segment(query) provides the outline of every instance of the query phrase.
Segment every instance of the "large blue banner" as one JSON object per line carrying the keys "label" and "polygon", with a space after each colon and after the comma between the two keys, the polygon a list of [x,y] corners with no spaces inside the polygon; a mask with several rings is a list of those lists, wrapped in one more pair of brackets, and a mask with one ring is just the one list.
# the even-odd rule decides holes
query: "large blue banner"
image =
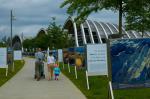
{"label": "large blue banner", "polygon": [[142,39],[128,39],[114,40],[110,42],[111,49],[111,53],[112,71],[112,78],[113,88],[117,89],[120,88],[124,88],[141,87],[150,87],[150,38],[144,38]]}

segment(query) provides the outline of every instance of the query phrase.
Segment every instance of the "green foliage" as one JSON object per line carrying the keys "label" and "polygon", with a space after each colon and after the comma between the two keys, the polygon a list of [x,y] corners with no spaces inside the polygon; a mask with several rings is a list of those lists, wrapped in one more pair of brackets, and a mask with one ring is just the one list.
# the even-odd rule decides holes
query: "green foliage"
{"label": "green foliage", "polygon": [[61,6],[61,8],[66,6],[68,7],[67,9],[67,13],[72,16],[75,15],[76,17],[75,16],[75,21],[79,22],[83,22],[92,12],[98,12],[98,11],[103,9],[103,2],[106,0],[66,0],[61,4],[60,8]]}
{"label": "green foliage", "polygon": [[124,1],[127,1],[125,0],[66,0],[61,4],[60,8],[61,6],[61,8],[65,6],[69,7],[67,9],[67,13],[72,16],[73,14],[75,17],[75,21],[77,21],[77,23],[80,23],[86,20],[87,18],[91,13],[101,11],[103,9],[110,9],[114,11],[119,10],[119,32],[121,35],[122,31],[122,18],[123,8],[122,8]]}
{"label": "green foliage", "polygon": [[123,3],[122,2],[127,0],[66,0],[61,4],[60,8],[61,6],[61,8],[67,6],[67,13],[72,16],[73,14],[76,18],[75,17],[76,21],[85,20],[91,13],[101,11],[103,9],[105,9],[118,10],[120,6],[120,1],[121,3],[121,7]]}
{"label": "green foliage", "polygon": [[34,38],[33,40],[34,44],[34,46],[32,47],[37,48],[47,49],[47,45],[48,39],[46,34],[43,34],[39,36]]}
{"label": "green foliage", "polygon": [[67,32],[64,32],[64,31],[61,26],[62,25],[57,25],[55,21],[56,21],[56,18],[54,17],[53,16],[52,20],[49,25],[47,29],[45,30],[47,30],[47,34],[43,33],[38,34],[35,38],[28,39],[24,40],[23,44],[24,48],[39,48],[39,47],[46,50],[49,46],[51,48],[49,49],[57,48],[55,49],[62,48],[66,48],[72,46],[73,46],[73,44],[71,38],[69,38],[69,36]]}
{"label": "green foliage", "polygon": [[150,4],[150,0],[115,0],[65,0],[60,6],[61,8],[66,6],[67,8],[67,13],[72,16],[75,16],[75,21],[79,22],[80,23],[84,21],[91,13],[101,11],[103,9],[110,9],[114,11],[119,11],[119,32],[121,35],[122,31],[122,15],[125,15],[126,20],[126,24],[127,30],[133,29],[134,30],[142,32],[144,31],[148,31],[150,28]]}
{"label": "green foliage", "polygon": [[6,44],[2,42],[0,42],[0,47],[6,47]]}
{"label": "green foliage", "polygon": [[135,0],[130,0],[126,6],[127,6],[126,9],[127,9],[126,16],[126,29],[129,30],[133,30],[144,33],[144,31],[150,31],[150,0],[136,0],[136,3]]}
{"label": "green foliage", "polygon": [[69,37],[68,33],[63,31],[60,25],[57,25],[54,18],[53,19],[53,20],[50,24],[47,30],[48,34],[49,41],[47,42],[49,42],[48,45],[52,50],[53,47],[58,49],[59,48],[65,48],[73,45],[68,42],[72,42],[72,41]]}
{"label": "green foliage", "polygon": [[26,48],[32,48],[33,47],[34,49],[35,45],[35,41],[34,38],[29,38],[31,39],[25,39],[23,42],[23,47]]}

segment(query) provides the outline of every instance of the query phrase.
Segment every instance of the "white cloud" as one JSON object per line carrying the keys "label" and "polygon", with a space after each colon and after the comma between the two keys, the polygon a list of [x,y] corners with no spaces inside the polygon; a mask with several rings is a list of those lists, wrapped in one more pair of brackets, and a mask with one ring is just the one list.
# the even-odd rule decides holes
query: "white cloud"
{"label": "white cloud", "polygon": [[[27,26],[23,26],[16,28],[16,31],[15,29],[14,34],[17,34],[21,35],[23,33],[25,37],[31,37],[36,36],[36,35],[41,28],[46,28],[47,26],[42,25],[44,26],[38,25],[31,25]],[[17,33],[17,32],[18,32],[19,33]]]}
{"label": "white cloud", "polygon": [[[48,25],[51,19],[51,17],[56,17],[57,20],[56,21],[57,23],[63,25],[66,20],[68,16],[66,13],[66,12],[65,8],[59,8],[60,4],[65,0],[0,0],[0,13],[1,11],[0,18],[0,34],[2,33],[6,35],[9,35],[10,33],[10,10],[13,9],[13,14],[15,15],[16,19],[16,21],[13,21],[13,32],[14,34],[18,34],[23,32],[25,36],[35,36],[38,30],[40,30],[40,28],[46,28]],[[113,13],[112,11],[102,11],[96,14],[94,13],[88,18],[90,19],[106,22],[118,23],[118,15]]]}

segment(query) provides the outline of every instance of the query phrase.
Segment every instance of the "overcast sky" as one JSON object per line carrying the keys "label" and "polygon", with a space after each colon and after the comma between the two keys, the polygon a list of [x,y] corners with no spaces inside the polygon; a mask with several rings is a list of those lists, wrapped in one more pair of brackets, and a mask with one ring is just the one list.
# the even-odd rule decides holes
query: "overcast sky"
{"label": "overcast sky", "polygon": [[[6,35],[10,35],[10,10],[13,9],[13,14],[16,18],[15,22],[14,20],[13,23],[13,35],[17,34],[21,35],[19,34],[23,33],[25,37],[30,37],[35,36],[40,28],[47,28],[48,25],[51,19],[51,17],[56,17],[57,21],[57,23],[63,25],[66,20],[68,16],[66,13],[66,9],[64,8],[59,8],[60,4],[65,0],[0,0],[0,37],[2,37]],[[100,12],[95,14],[94,12],[89,18],[90,19],[98,21],[114,23],[118,24],[118,14],[111,11],[106,11],[104,10]]]}

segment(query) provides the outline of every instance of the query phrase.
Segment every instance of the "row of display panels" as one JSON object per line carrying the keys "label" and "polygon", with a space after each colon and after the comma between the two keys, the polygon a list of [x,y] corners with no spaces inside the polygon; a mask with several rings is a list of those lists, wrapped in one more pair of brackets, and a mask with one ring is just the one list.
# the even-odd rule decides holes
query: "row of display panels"
{"label": "row of display panels", "polygon": [[53,51],[53,52],[58,59],[59,62],[66,62],[64,61],[69,59],[67,58],[71,58],[77,55],[81,55],[83,64],[87,69],[87,72],[91,75],[108,75],[110,81],[111,79],[112,83],[114,89],[122,88],[126,88],[145,87],[150,87],[150,38],[141,38],[139,39],[116,39],[110,40],[105,44],[87,44],[86,46],[73,48],[61,49]]}
{"label": "row of display panels", "polygon": [[[8,64],[8,60],[11,60],[7,52],[7,48],[0,48],[0,68],[6,68]],[[22,51],[20,50],[15,50],[13,54],[14,58],[12,59],[17,60],[22,60]]]}
{"label": "row of display panels", "polygon": [[[81,48],[71,48],[67,49],[68,53],[79,53],[85,56],[85,65],[87,69],[87,72],[91,75],[108,75],[109,79],[113,82],[112,83],[114,89],[126,88],[145,87],[150,87],[150,38],[142,38],[140,39],[121,39],[109,40],[107,44],[88,44],[85,46]],[[76,49],[80,49],[80,51],[76,51]]]}

